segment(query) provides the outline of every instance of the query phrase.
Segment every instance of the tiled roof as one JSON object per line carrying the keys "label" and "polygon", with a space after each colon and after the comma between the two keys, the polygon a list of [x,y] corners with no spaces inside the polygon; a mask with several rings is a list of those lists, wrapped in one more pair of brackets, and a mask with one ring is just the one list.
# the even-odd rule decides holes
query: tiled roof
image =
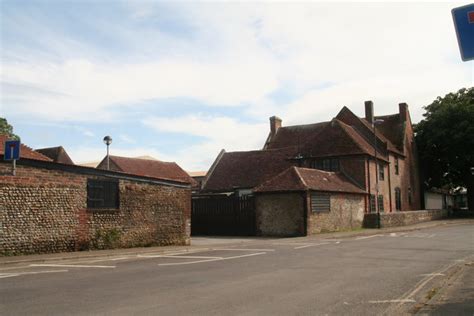
{"label": "tiled roof", "polygon": [[[382,133],[382,129],[381,131],[382,126],[387,125],[389,129],[390,128],[394,128],[395,129],[389,133],[400,133],[402,130],[401,126],[394,126],[390,124],[387,124],[385,121],[381,123],[376,125],[375,129],[375,133],[377,137],[387,144],[387,149],[393,152],[400,153],[398,154],[403,154],[397,147],[390,139],[386,137],[385,133]],[[359,118],[364,125],[365,125],[371,132],[373,136],[373,129],[372,124],[368,122],[365,118]],[[378,119],[382,117],[380,117],[375,117],[375,119]],[[385,127],[384,130],[386,130]]]}
{"label": "tiled roof", "polygon": [[376,119],[381,119],[384,121],[375,128],[388,139],[392,143],[399,149],[403,149],[403,141],[404,133],[403,124],[400,119],[400,114],[393,114],[395,115],[377,116]]}
{"label": "tiled roof", "polygon": [[34,150],[48,157],[54,161],[54,162],[73,165],[74,164],[73,162],[65,150],[62,146],[57,146],[59,147],[54,147],[39,149]]}
{"label": "tiled roof", "polygon": [[[374,155],[373,147],[352,127],[337,119],[333,119],[330,124],[327,124],[323,130],[317,135],[308,140],[302,149],[302,153],[304,156],[317,157],[340,156],[364,154],[372,156]],[[381,155],[379,158],[384,159]]]}
{"label": "tiled roof", "polygon": [[[359,134],[366,138],[366,139],[370,139],[370,143],[372,144],[371,140],[373,137],[373,129],[372,124],[369,123],[365,118],[361,118],[355,115],[351,110],[346,107],[343,107],[336,117],[338,119],[342,121],[352,127],[359,132]],[[378,126],[376,126],[375,134],[379,140],[387,145],[387,149],[391,151],[400,154],[404,154],[399,151],[395,145],[388,139],[378,130]],[[385,155],[385,153],[380,153],[381,155]]]}
{"label": "tiled roof", "polygon": [[288,149],[266,150],[235,152],[224,153],[215,167],[215,169],[209,174],[204,186],[203,191],[216,191],[220,192],[231,191],[237,188],[252,188],[267,180],[272,177],[291,166],[292,162],[288,159],[292,157],[294,149],[290,148]]}
{"label": "tiled roof", "polygon": [[342,174],[337,172],[329,172],[315,169],[301,168],[293,166],[255,188],[254,192],[273,192],[296,191],[304,191],[309,190],[329,192],[354,193],[363,194],[367,193],[354,184]]}
{"label": "tiled roof", "polygon": [[[31,148],[21,143],[20,148],[20,158],[39,160],[46,161],[52,161],[51,159],[40,153],[35,151]],[[6,135],[0,135],[0,154],[2,155],[4,154],[5,142],[10,138]]]}
{"label": "tiled roof", "polygon": [[266,149],[273,149],[290,147],[295,146],[297,147],[303,145],[308,139],[313,137],[319,133],[329,122],[322,122],[313,124],[300,125],[281,127],[277,130],[276,134],[271,140],[271,142],[267,145]]}
{"label": "tiled roof", "polygon": [[[153,160],[136,158],[130,158],[110,155],[110,164],[116,166],[118,170],[114,170],[117,171],[142,176],[166,180],[170,180],[187,183],[195,184],[195,180],[190,177],[179,165],[174,162],[165,162],[157,160]],[[105,157],[97,167],[100,169],[106,169],[106,165],[107,157]],[[115,168],[111,168],[113,171]]]}

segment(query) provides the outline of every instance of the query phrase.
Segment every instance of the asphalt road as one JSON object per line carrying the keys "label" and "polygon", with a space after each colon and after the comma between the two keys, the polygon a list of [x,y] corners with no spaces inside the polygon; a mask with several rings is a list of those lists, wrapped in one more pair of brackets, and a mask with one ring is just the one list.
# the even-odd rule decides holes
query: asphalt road
{"label": "asphalt road", "polygon": [[210,315],[363,315],[402,314],[413,310],[429,298],[428,292],[460,266],[474,262],[474,230],[472,224],[454,226],[449,225],[414,231],[336,239],[326,239],[322,236],[307,238],[255,239],[233,244],[215,245],[213,250],[198,250],[161,254],[155,253],[98,258],[84,258],[42,263],[28,263],[0,266],[0,315],[32,315],[102,314],[125,315],[134,314],[175,315],[179,314]]}

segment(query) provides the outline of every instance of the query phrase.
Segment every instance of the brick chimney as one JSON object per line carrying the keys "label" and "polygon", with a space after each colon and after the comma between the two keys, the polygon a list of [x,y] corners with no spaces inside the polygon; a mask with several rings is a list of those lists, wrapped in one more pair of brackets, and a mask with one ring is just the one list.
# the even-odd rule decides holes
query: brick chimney
{"label": "brick chimney", "polygon": [[373,102],[371,101],[365,101],[365,116],[366,120],[370,123],[373,123],[374,119],[374,115]]}
{"label": "brick chimney", "polygon": [[282,121],[280,118],[276,116],[272,116],[271,118],[270,116],[270,129],[271,135],[275,135],[277,131],[282,125]]}
{"label": "brick chimney", "polygon": [[408,117],[408,105],[405,103],[399,103],[399,113],[400,121],[402,122],[406,122]]}

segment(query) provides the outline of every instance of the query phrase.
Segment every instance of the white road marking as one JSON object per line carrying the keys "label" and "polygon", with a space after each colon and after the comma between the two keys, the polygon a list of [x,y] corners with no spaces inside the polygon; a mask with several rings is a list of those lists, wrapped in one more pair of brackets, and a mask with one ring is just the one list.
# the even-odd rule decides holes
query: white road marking
{"label": "white road marking", "polygon": [[109,266],[91,265],[82,265],[64,264],[31,264],[28,266],[33,267],[61,267],[80,268],[116,268],[116,266]]}
{"label": "white road marking", "polygon": [[422,274],[419,276],[445,276],[445,274],[441,273],[432,273],[428,274]]}
{"label": "white road marking", "polygon": [[172,263],[168,263],[158,264],[158,266],[168,266],[181,265],[185,265],[199,263],[215,261],[223,260],[221,259],[208,259],[206,260],[190,261],[186,262]]}
{"label": "white road marking", "polygon": [[245,249],[227,248],[217,248],[212,250],[219,251],[256,251],[263,252],[261,251],[268,252],[275,251],[275,249]]}
{"label": "white road marking", "polygon": [[[193,259],[221,259],[224,257],[206,256],[190,256],[182,255],[184,256],[178,255],[155,255],[157,256],[153,256],[153,258],[174,258]],[[146,257],[148,256],[143,256]]]}
{"label": "white road marking", "polygon": [[293,249],[301,249],[315,246],[324,245],[331,244],[329,243],[319,243],[315,244],[308,244],[301,246],[296,247]]}
{"label": "white road marking", "polygon": [[296,245],[306,245],[309,243],[302,243],[286,242],[282,242],[278,243],[272,243],[272,245],[285,245],[289,246]]}
{"label": "white road marking", "polygon": [[358,237],[354,239],[356,240],[360,240],[367,239],[375,237],[381,236],[383,235],[377,234],[376,235],[364,236]]}
{"label": "white road marking", "polygon": [[340,244],[342,242],[338,241],[336,242],[334,243],[336,244]]}
{"label": "white road marking", "polygon": [[[443,268],[437,271],[432,273],[421,280],[416,284],[415,288],[401,296],[399,299],[401,301],[406,300],[411,298],[422,289],[427,284],[439,274],[443,274],[442,273],[447,271],[458,264],[459,261],[463,261],[468,258],[471,256],[469,256],[464,259],[453,260],[455,261],[455,262],[446,266]],[[402,302],[401,303],[397,306],[401,306]]]}
{"label": "white road marking", "polygon": [[0,279],[2,278],[17,277],[15,276],[29,275],[38,274],[51,273],[68,272],[68,270],[51,270],[49,271],[44,271],[26,272],[22,272],[4,273],[0,273]]}
{"label": "white road marking", "polygon": [[416,301],[412,299],[398,299],[396,300],[386,300],[370,301],[367,303],[374,304],[393,303],[415,303]]}
{"label": "white road marking", "polygon": [[111,261],[115,261],[131,259],[135,258],[136,257],[126,256],[128,257],[111,258],[106,258],[93,260],[85,261],[76,261],[74,262],[75,264],[80,263],[93,263],[98,262]]}
{"label": "white road marking", "polygon": [[255,253],[237,256],[228,257],[212,259],[187,262],[170,263],[166,263],[158,264],[160,266],[165,266],[184,265],[198,263],[208,262],[217,261],[229,260],[247,257],[261,255],[266,254],[266,252],[258,252],[260,253]]}

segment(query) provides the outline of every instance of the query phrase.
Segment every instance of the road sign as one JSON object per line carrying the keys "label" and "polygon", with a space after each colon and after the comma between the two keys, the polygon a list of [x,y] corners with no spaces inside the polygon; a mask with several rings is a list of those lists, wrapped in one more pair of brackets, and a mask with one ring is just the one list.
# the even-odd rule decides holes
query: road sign
{"label": "road sign", "polygon": [[461,53],[461,57],[463,61],[474,60],[474,4],[468,5],[452,9],[452,14],[455,27],[457,35],[459,48]]}
{"label": "road sign", "polygon": [[7,141],[5,142],[4,155],[4,160],[18,160],[20,157],[20,141],[15,141],[17,140],[13,141]]}

